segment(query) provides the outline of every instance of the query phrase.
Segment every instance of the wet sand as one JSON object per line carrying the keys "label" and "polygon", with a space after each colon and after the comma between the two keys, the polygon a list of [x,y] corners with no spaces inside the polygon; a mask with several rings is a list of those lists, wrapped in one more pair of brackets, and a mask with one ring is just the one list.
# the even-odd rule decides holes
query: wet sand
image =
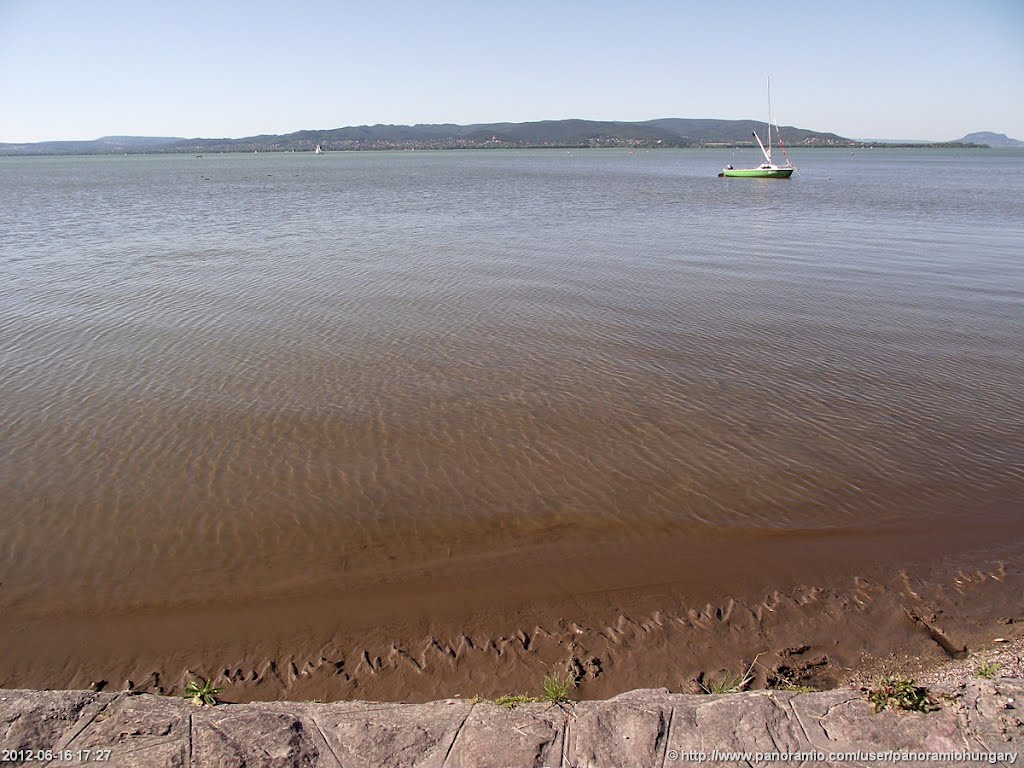
{"label": "wet sand", "polygon": [[[781,681],[830,688],[894,658],[912,658],[925,667],[1024,630],[1024,574],[1016,557],[1000,558],[997,538],[1011,542],[1021,531],[1010,525],[1002,531],[962,529],[956,538],[893,530],[883,533],[761,537],[688,534],[635,543],[610,557],[591,545],[556,548],[539,544],[496,558],[483,553],[422,568],[338,581],[334,589],[229,604],[212,601],[102,614],[69,611],[56,615],[34,615],[29,604],[5,613],[0,641],[0,687],[83,688],[102,681],[108,688],[177,693],[194,676],[213,677],[227,701],[360,699],[410,701],[534,692],[550,671],[575,677],[577,698],[604,698],[636,687],[663,687],[682,692],[693,690],[699,677],[744,669],[757,657],[757,686]],[[728,595],[715,588],[723,582],[733,586]]]}

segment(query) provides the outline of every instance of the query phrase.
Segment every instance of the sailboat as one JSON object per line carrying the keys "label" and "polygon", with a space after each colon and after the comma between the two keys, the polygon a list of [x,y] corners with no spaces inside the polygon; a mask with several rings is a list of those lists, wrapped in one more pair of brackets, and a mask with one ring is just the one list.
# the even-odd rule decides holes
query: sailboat
{"label": "sailboat", "polygon": [[317,154],[321,154],[324,152],[323,151],[320,144],[318,142],[315,147],[314,153]]}
{"label": "sailboat", "polygon": [[756,168],[737,169],[729,165],[719,173],[719,177],[785,178],[789,178],[795,169],[790,162],[777,127],[776,132],[779,139],[779,145],[786,159],[786,165],[782,166],[773,163],[771,142],[772,120],[770,90],[770,77],[768,83],[768,103],[767,148],[756,132],[752,132],[765,158],[765,162]]}

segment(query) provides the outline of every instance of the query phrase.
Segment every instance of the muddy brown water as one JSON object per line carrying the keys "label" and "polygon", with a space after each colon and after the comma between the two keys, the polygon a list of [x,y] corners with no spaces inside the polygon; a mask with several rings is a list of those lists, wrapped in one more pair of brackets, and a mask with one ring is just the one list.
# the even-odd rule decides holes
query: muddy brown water
{"label": "muddy brown water", "polygon": [[641,683],[685,686],[691,675],[741,664],[763,651],[778,666],[798,647],[807,674],[835,680],[864,653],[935,652],[924,623],[973,641],[1021,613],[1019,576],[1024,506],[1024,154],[969,151],[806,152],[790,181],[717,179],[728,151],[399,153],[0,159],[0,686],[80,686],[98,680],[174,691],[190,673],[220,676],[238,698],[418,698],[527,689],[549,670],[575,664],[583,695],[606,695]]}

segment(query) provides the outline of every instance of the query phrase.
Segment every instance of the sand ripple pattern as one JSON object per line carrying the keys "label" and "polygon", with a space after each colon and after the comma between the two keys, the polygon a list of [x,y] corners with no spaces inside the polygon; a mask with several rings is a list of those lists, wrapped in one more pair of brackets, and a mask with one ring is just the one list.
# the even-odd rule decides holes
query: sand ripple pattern
{"label": "sand ripple pattern", "polygon": [[1024,226],[1024,158],[983,159],[897,154],[856,164],[837,154],[813,154],[798,179],[780,185],[724,183],[706,171],[722,164],[715,153],[524,152],[293,156],[0,159],[0,509],[1,603],[42,612],[230,599],[328,587],[352,574],[387,573],[466,553],[501,554],[584,539],[616,543],[688,527],[753,536],[900,528],[913,532],[955,521],[1005,521],[1024,504]]}

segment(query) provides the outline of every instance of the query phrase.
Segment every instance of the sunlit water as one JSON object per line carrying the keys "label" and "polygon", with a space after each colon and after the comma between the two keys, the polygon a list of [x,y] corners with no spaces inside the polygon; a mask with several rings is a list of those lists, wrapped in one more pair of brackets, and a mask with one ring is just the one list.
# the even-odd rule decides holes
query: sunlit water
{"label": "sunlit water", "polygon": [[112,607],[251,595],[328,584],[339,574],[430,562],[455,552],[502,552],[530,542],[608,541],[687,527],[749,535],[814,530],[930,529],[968,520],[981,526],[1021,513],[1024,496],[1024,154],[989,151],[797,151],[798,173],[789,181],[716,178],[722,164],[755,161],[743,151],[514,151],[0,159],[0,605]]}

